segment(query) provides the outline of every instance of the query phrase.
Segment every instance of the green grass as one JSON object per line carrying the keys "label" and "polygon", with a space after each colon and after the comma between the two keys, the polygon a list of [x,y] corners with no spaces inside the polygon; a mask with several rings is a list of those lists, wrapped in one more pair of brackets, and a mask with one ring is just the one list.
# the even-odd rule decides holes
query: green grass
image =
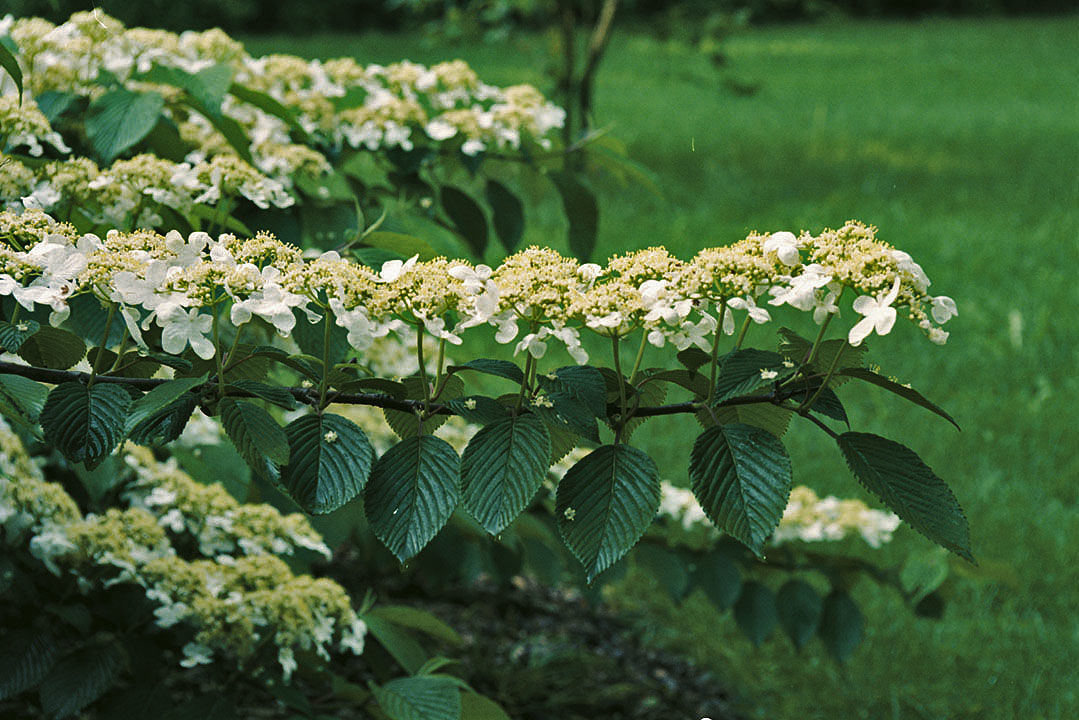
{"label": "green grass", "polygon": [[[757,651],[738,635],[730,616],[718,616],[697,599],[676,610],[645,584],[617,599],[627,608],[647,609],[656,618],[656,638],[712,665],[738,688],[746,712],[760,718],[1079,718],[1079,433],[1079,288],[1072,277],[1079,260],[1079,16],[1061,19],[832,24],[755,29],[730,41],[730,73],[761,85],[753,97],[734,97],[705,59],[679,45],[627,33],[617,34],[598,78],[597,118],[628,144],[630,155],[657,173],[665,199],[634,188],[608,188],[603,197],[600,254],[664,243],[686,257],[702,246],[725,244],[752,230],[819,230],[854,217],[877,225],[883,238],[912,253],[934,280],[933,291],[954,296],[960,308],[948,346],[940,349],[905,329],[871,344],[873,360],[951,410],[965,429],[961,434],[922,410],[876,394],[849,407],[857,428],[884,434],[910,444],[954,489],[969,516],[978,569],[957,561],[944,620],[917,620],[887,591],[862,583],[855,592],[867,615],[867,638],[847,667],[831,663],[818,645],[799,656],[778,635]],[[252,52],[284,51],[315,56],[353,55],[365,61],[468,59],[490,83],[546,82],[547,44],[536,35],[503,46],[433,47],[416,37],[369,35],[250,40]],[[787,435],[799,480],[829,492],[861,495],[833,448],[807,426]],[[929,544],[906,528],[879,557],[894,563]],[[685,451],[656,436],[650,449],[662,467],[685,467]],[[530,239],[542,241],[543,227],[530,230]]]}

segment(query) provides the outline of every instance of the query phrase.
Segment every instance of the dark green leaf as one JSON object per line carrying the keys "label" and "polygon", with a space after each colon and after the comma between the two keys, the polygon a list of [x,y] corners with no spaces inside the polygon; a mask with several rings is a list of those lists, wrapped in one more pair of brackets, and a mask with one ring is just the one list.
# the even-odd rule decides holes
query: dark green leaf
{"label": "dark green leaf", "polygon": [[491,699],[485,696],[470,692],[463,692],[461,696],[461,720],[511,720],[502,707]]}
{"label": "dark green leaf", "polygon": [[498,535],[524,510],[540,488],[546,475],[551,449],[550,437],[544,423],[536,416],[528,414],[499,420],[483,428],[472,438],[463,452],[461,465],[462,495],[466,509],[491,535]]}
{"label": "dark green leaf", "polygon": [[[630,397],[629,404],[631,409],[636,408],[656,407],[661,405],[667,396],[667,388],[661,383],[648,383],[635,388],[628,386]],[[625,423],[622,434],[622,439],[627,442],[636,430],[651,418],[645,417],[634,417]]]}
{"label": "dark green leaf", "polygon": [[[182,162],[190,148],[184,141],[180,133],[176,122],[170,118],[162,116],[143,140],[147,150],[157,156],[177,163]],[[175,226],[171,223],[166,226]]]}
{"label": "dark green leaf", "polygon": [[442,208],[466,243],[474,257],[482,258],[486,249],[488,241],[488,230],[487,221],[481,208],[470,196],[458,189],[450,186],[442,186],[439,191]]}
{"label": "dark green leaf", "polygon": [[521,200],[502,184],[489,178],[486,185],[486,199],[492,210],[495,232],[507,253],[513,253],[523,236],[525,222],[524,215],[524,206]]}
{"label": "dark green leaf", "polygon": [[460,692],[453,682],[443,678],[417,676],[392,680],[381,687],[375,687],[374,692],[381,708],[392,720],[461,720]]}
{"label": "dark green leaf", "polygon": [[[729,399],[749,395],[773,385],[792,371],[783,366],[784,358],[777,353],[749,348],[730,352],[721,358],[712,405],[717,406]],[[770,373],[777,373],[776,377],[764,377]]]}
{"label": "dark green leaf", "polygon": [[97,155],[104,164],[109,164],[119,155],[139,142],[154,128],[164,107],[164,98],[158,92],[136,92],[122,88],[118,88],[101,95],[90,104],[85,124],[86,133]]}
{"label": "dark green leaf", "polygon": [[303,203],[299,209],[301,225],[301,246],[328,250],[341,247],[357,238],[362,229],[363,219],[359,214],[354,200],[347,203],[341,203],[325,206],[308,201]]}
{"label": "dark green leaf", "polygon": [[561,428],[581,436],[596,443],[600,442],[597,420],[589,408],[577,397],[564,393],[557,393],[538,397],[534,402],[531,409],[550,425]]}
{"label": "dark green leaf", "polygon": [[285,429],[289,450],[289,463],[281,469],[280,482],[283,489],[307,512],[316,514],[329,513],[350,501],[362,491],[371,472],[374,452],[366,436],[360,428],[348,419],[334,414],[325,413],[305,415],[293,421]]}
{"label": "dark green leaf", "polygon": [[292,131],[305,144],[309,140],[309,135],[297,118],[295,112],[283,105],[270,95],[252,89],[244,85],[234,83],[228,88],[228,92],[240,100],[251,104],[263,111],[286,122]]}
{"label": "dark green leaf", "polygon": [[859,379],[870,383],[887,390],[942,417],[959,429],[959,425],[948,413],[914,389],[893,381],[867,369],[851,367],[838,371],[838,375]]}
{"label": "dark green leaf", "polygon": [[20,106],[22,101],[23,89],[23,75],[19,64],[13,52],[5,44],[0,44],[0,68],[2,68],[11,76],[15,83],[18,95]]}
{"label": "dark green leaf", "polygon": [[9,419],[13,419],[25,425],[36,425],[48,394],[48,389],[45,385],[21,376],[0,374],[0,414]]}
{"label": "dark green leaf", "polygon": [[912,605],[916,605],[929,595],[938,589],[946,580],[950,573],[950,569],[946,552],[942,548],[933,547],[927,551],[913,552],[908,556],[900,571],[900,581],[903,589]]}
{"label": "dark green leaf", "polygon": [[[374,231],[363,238],[364,245],[374,248],[391,251],[402,258],[406,258],[416,255],[420,261],[432,259],[438,255],[437,251],[426,241],[416,236],[396,232],[382,231]],[[382,263],[378,263],[380,269]]]}
{"label": "dark green leaf", "polygon": [[51,125],[69,108],[81,97],[75,93],[63,91],[51,90],[38,94],[34,99],[39,109]]}
{"label": "dark green leaf", "polygon": [[423,664],[429,655],[409,631],[396,624],[368,612],[362,616],[369,632],[390,655],[409,673],[415,673]]}
{"label": "dark green leaf", "polygon": [[711,363],[711,356],[706,352],[696,347],[690,347],[677,353],[676,357],[681,364],[691,372],[695,372],[700,368]]}
{"label": "dark green leaf", "polygon": [[352,393],[369,392],[383,394],[396,399],[402,399],[406,397],[407,390],[403,383],[383,378],[363,378],[343,383],[338,389],[343,392]]}
{"label": "dark green leaf", "polygon": [[579,260],[586,261],[590,259],[594,251],[598,235],[599,209],[594,193],[574,176],[565,172],[556,172],[549,175],[561,198],[564,212],[568,225],[568,239],[570,250]]}
{"label": "dark green leaf", "polygon": [[846,411],[839,398],[831,388],[825,387],[819,391],[819,393],[809,409],[846,424],[849,429],[850,425]]}
{"label": "dark green leaf", "polygon": [[824,600],[819,633],[826,647],[836,660],[842,663],[849,659],[862,640],[864,619],[854,600],[846,592],[834,590]]}
{"label": "dark green leaf", "polygon": [[123,436],[125,419],[132,397],[119,386],[99,383],[89,388],[81,382],[74,381],[58,385],[50,393],[41,412],[41,423],[46,440],[57,448],[70,462],[85,462],[90,469],[112,452]]}
{"label": "dark green leaf", "polygon": [[206,376],[195,378],[187,378],[172,380],[154,388],[132,404],[130,412],[125,422],[125,433],[130,434],[135,427],[160,413],[160,411],[173,404],[183,396],[205,383]]}
{"label": "dark green leaf", "polygon": [[205,104],[196,97],[192,96],[188,100],[187,104],[194,110],[202,115],[221,133],[232,148],[246,162],[253,165],[254,161],[250,149],[250,141],[242,125],[231,117],[221,114]]}
{"label": "dark green leaf", "polygon": [[784,631],[798,650],[802,649],[816,633],[821,619],[823,604],[821,597],[813,587],[803,580],[795,578],[788,581],[778,590],[777,603],[779,621]]}
{"label": "dark green leaf", "polygon": [[38,322],[31,320],[25,320],[15,324],[4,321],[0,321],[0,349],[9,352],[17,352],[25,340],[36,333],[41,327]]}
{"label": "dark green leaf", "polygon": [[635,547],[632,553],[633,562],[650,577],[676,602],[681,601],[688,591],[690,576],[686,560],[672,549],[648,542],[642,542]]}
{"label": "dark green leaf", "polygon": [[762,554],[764,545],[777,527],[788,502],[792,480],[792,472],[790,460],[781,442],[772,434],[760,428],[743,424],[735,424],[709,428],[698,437],[691,452],[690,471],[694,493],[706,514],[715,525],[743,543],[758,555]]}
{"label": "dark green leaf", "polygon": [[935,542],[969,561],[974,562],[970,549],[969,532],[966,518],[955,496],[945,483],[910,449],[900,444],[874,434],[847,432],[837,437],[837,442],[851,471],[866,488],[877,496],[903,520]]}
{"label": "dark green leaf", "polygon": [[468,422],[481,425],[487,425],[511,416],[511,409],[505,405],[492,398],[478,395],[452,399],[447,403],[448,407]]}
{"label": "dark green leaf", "polygon": [[53,718],[58,719],[74,715],[102,696],[115,683],[123,667],[126,655],[121,647],[115,643],[102,646],[98,645],[85,647],[70,654],[60,660],[41,684],[40,693],[42,709]]}
{"label": "dark green leaf", "polygon": [[522,370],[512,362],[496,359],[479,358],[460,365],[452,365],[447,369],[451,372],[457,372],[463,370],[472,370],[486,374],[505,378],[520,384],[525,379]]}
{"label": "dark green leaf", "polygon": [[596,418],[606,418],[607,385],[602,374],[597,368],[586,366],[567,366],[537,377],[539,385],[550,395],[566,395],[579,400]]}
{"label": "dark green leaf", "polygon": [[398,559],[405,561],[417,554],[445,524],[457,505],[460,494],[460,462],[456,453],[448,443],[432,435],[417,435],[403,440],[375,462],[365,494],[366,514],[375,534]]}
{"label": "dark green leaf", "polygon": [[717,550],[710,550],[698,560],[692,578],[694,585],[703,591],[718,610],[723,611],[731,607],[740,595],[743,584],[740,571],[729,555]]}
{"label": "dark green leaf", "polygon": [[[415,436],[419,430],[420,423],[418,414],[384,408],[383,413],[387,422],[397,435],[402,438]],[[464,387],[463,382],[458,376],[449,376],[446,380],[440,398],[441,403],[460,397],[463,393]],[[402,380],[406,390],[406,398],[414,400],[423,399],[423,383],[420,377],[413,376]],[[441,414],[432,416],[423,421],[423,433],[430,434],[449,419],[448,415]]]}
{"label": "dark green leaf", "polygon": [[299,346],[303,353],[312,357],[322,359],[325,345],[327,317],[330,324],[330,330],[329,359],[330,363],[337,363],[343,360],[351,348],[347,339],[348,331],[343,327],[336,325],[331,314],[327,313],[323,319],[315,323],[309,321],[305,312],[296,308],[293,312],[296,318],[296,323],[291,335]]}
{"label": "dark green leaf", "polygon": [[226,387],[227,390],[234,391],[261,399],[283,408],[291,410],[297,408],[297,401],[288,389],[278,386],[270,385],[252,380],[241,379],[230,382]]}
{"label": "dark green leaf", "polygon": [[793,415],[792,411],[776,405],[763,403],[728,406],[717,408],[711,414],[704,410],[697,417],[708,421],[702,422],[703,426],[710,427],[714,424],[712,420],[713,416],[718,423],[724,425],[740,423],[761,428],[778,437],[782,437],[788,428]]}
{"label": "dark green leaf", "polygon": [[86,344],[80,337],[66,331],[46,325],[41,327],[35,334],[24,340],[18,352],[19,356],[32,366],[62,370],[69,369],[80,361],[86,353]]}
{"label": "dark green leaf", "polygon": [[426,610],[402,605],[390,605],[380,604],[370,610],[365,617],[377,617],[399,626],[424,633],[453,646],[460,646],[464,642],[461,636],[451,627]]}
{"label": "dark green leaf", "polygon": [[575,464],[565,475],[558,487],[556,501],[557,518],[561,534],[567,545],[584,567],[589,582],[619,559],[638,541],[654,518],[660,502],[660,484],[656,464],[644,452],[624,444],[601,446]]}
{"label": "dark green leaf", "polygon": [[648,383],[651,384],[659,382],[672,383],[692,392],[697,398],[705,398],[708,393],[708,379],[699,373],[688,370],[668,370],[654,373],[648,376]]}
{"label": "dark green leaf", "polygon": [[154,446],[161,445],[174,441],[180,436],[199,402],[198,397],[193,393],[188,393],[181,396],[168,405],[161,408],[138,423],[131,426],[127,434],[130,440],[136,444],[146,446]]}
{"label": "dark green leaf", "polygon": [[62,648],[55,638],[32,628],[15,629],[4,637],[4,642],[0,644],[0,700],[11,698],[35,687],[45,678],[54,665]]}
{"label": "dark green leaf", "polygon": [[226,397],[219,402],[219,409],[222,426],[238,452],[252,470],[273,481],[279,477],[280,467],[287,464],[289,460],[289,440],[284,431],[267,411],[255,404]]}
{"label": "dark green leaf", "polygon": [[755,647],[759,647],[775,628],[779,621],[775,594],[766,586],[754,580],[744,583],[741,594],[734,606],[734,616],[738,626]]}

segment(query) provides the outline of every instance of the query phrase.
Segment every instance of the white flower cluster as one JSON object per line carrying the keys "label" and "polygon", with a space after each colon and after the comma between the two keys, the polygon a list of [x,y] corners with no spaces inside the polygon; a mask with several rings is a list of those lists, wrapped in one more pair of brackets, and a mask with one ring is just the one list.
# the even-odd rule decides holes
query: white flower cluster
{"label": "white flower cluster", "polygon": [[851,344],[859,344],[868,332],[889,333],[901,306],[938,343],[948,335],[928,319],[927,306],[936,322],[944,322],[957,313],[952,299],[927,295],[928,279],[907,254],[877,240],[873,229],[852,221],[839,230],[795,240],[815,262],[791,267],[784,262],[792,245],[774,246],[776,235],[753,235],[729,247],[702,250],[687,263],[658,247],[612,258],[606,268],[578,262],[549,249],[531,247],[509,257],[497,268],[443,259],[386,262],[378,274],[331,251],[307,261],[298,250],[265,233],[249,239],[195,232],[185,238],[175,231],[163,236],[148,232],[79,235],[38,212],[20,214],[0,213],[0,236],[27,236],[30,227],[40,238],[27,249],[8,249],[0,255],[0,295],[11,295],[24,307],[51,306],[54,323],[64,320],[72,294],[88,292],[119,307],[132,339],[141,344],[141,332],[156,322],[164,351],[177,355],[187,347],[206,360],[216,353],[210,338],[214,320],[225,313],[237,329],[258,317],[286,336],[294,330],[298,310],[313,324],[329,312],[355,350],[365,354],[377,338],[421,328],[435,338],[459,345],[464,329],[487,324],[497,327],[496,342],[513,343],[523,322],[528,328],[515,350],[542,358],[550,338],[562,342],[578,364],[588,361],[578,335],[583,327],[616,338],[641,329],[656,346],[671,341],[680,350],[694,343],[706,349],[717,328],[734,331],[733,313],[743,312],[747,322],[766,322],[771,316],[754,302],[765,290],[773,296],[770,304],[812,311],[820,323],[838,314],[837,297],[849,286],[860,293],[852,308],[863,317],[847,333]]}
{"label": "white flower cluster", "polygon": [[[896,514],[869,508],[864,502],[854,499],[841,499],[831,496],[822,499],[811,489],[805,486],[797,486],[792,489],[789,501],[782,518],[771,539],[772,544],[779,544],[793,540],[808,542],[837,541],[854,534],[859,535],[871,548],[878,548],[892,539],[892,535],[901,522]],[[686,530],[702,527],[714,529],[692,492],[663,481],[661,487],[661,500],[659,515],[668,517]]]}
{"label": "white flower cluster", "polygon": [[[59,484],[45,482],[17,437],[0,418],[0,527],[5,545],[13,551],[26,550],[55,575],[73,577],[84,594],[118,583],[134,583],[144,588],[147,599],[155,605],[155,624],[163,629],[184,624],[194,636],[184,647],[182,666],[210,663],[218,656],[247,660],[266,642],[273,645],[286,680],[296,667],[295,649],[311,650],[328,659],[330,649],[361,654],[367,629],[342,588],[330,580],[295,574],[277,555],[290,553],[300,546],[326,555],[330,552],[302,515],[282,516],[269,506],[240,504],[216,485],[200,485],[170,463],[159,463],[146,448],[126,447],[125,458],[137,477],[125,496],[131,504],[125,509],[111,508],[103,514],[83,516],[75,502]],[[194,538],[201,557],[190,561],[179,556],[173,542],[183,535]]]}

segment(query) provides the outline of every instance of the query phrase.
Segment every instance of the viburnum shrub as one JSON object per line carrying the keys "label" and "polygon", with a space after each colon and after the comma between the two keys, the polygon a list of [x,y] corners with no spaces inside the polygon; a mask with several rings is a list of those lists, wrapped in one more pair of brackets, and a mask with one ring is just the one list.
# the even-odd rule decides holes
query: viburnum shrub
{"label": "viburnum shrub", "polygon": [[[758,644],[779,624],[799,649],[817,633],[836,658],[847,659],[859,641],[862,619],[848,589],[859,574],[898,588],[919,613],[934,614],[948,566],[931,554],[893,571],[810,544],[856,534],[876,548],[903,522],[964,559],[972,560],[966,520],[951,490],[912,450],[892,439],[853,430],[836,388],[881,387],[954,423],[937,404],[867,364],[865,339],[889,334],[902,313],[933,343],[944,345],[955,302],[929,292],[930,280],[914,260],[856,220],[819,233],[758,233],[682,260],[660,246],[613,256],[603,266],[532,245],[490,265],[446,257],[418,238],[381,231],[355,210],[365,185],[335,184],[352,164],[396,165],[400,191],[407,144],[432,143],[413,171],[438,174],[448,164],[495,149],[526,150],[526,136],[541,149],[559,114],[533,90],[489,88],[462,66],[368,68],[279,57],[251,59],[223,33],[170,35],[82,15],[57,28],[34,19],[0,21],[0,58],[16,93],[0,96],[0,458],[0,527],[8,554],[0,562],[4,651],[0,655],[0,702],[37,689],[44,713],[63,718],[87,708],[166,708],[179,696],[187,713],[223,712],[218,704],[252,702],[233,686],[257,687],[302,715],[320,710],[306,696],[332,697],[336,708],[377,706],[391,719],[501,717],[499,707],[445,669],[448,660],[418,642],[417,634],[453,646],[461,638],[425,611],[353,600],[339,583],[314,576],[336,545],[385,559],[419,579],[465,577],[469,572],[596,584],[613,580],[627,554],[679,600],[698,587]],[[782,437],[796,416],[834,441],[854,476],[895,514],[797,487]],[[486,248],[486,211],[508,250],[521,235],[519,200],[487,182],[488,210],[440,190],[442,212],[476,252]],[[314,242],[310,223],[251,233],[244,221],[319,203],[322,190],[353,202],[352,231],[330,251]],[[690,490],[672,484],[636,440],[644,422],[658,432],[677,414],[695,415],[703,431],[685,441]],[[568,175],[556,175],[578,246],[594,227],[594,204]],[[804,314],[812,340],[784,326],[766,348],[747,347],[750,328],[772,322],[772,313]],[[163,679],[177,664],[197,675],[189,688]],[[661,367],[643,367],[649,345],[669,354]],[[396,217],[427,214],[423,192]],[[775,571],[789,576],[776,593],[763,580]],[[822,574],[830,589],[824,598],[806,573]],[[227,677],[196,673],[222,665],[235,668]],[[368,633],[386,653],[363,653]],[[575,559],[572,571],[559,564],[562,548]]]}

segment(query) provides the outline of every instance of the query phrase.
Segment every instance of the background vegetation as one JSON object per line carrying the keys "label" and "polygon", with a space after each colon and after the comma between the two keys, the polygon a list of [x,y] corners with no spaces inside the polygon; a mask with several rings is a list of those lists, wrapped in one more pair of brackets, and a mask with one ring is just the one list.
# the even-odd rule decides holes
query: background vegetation
{"label": "background vegetation", "polygon": [[[627,144],[630,155],[653,172],[662,197],[633,186],[604,188],[598,256],[662,243],[688,257],[698,247],[735,240],[751,230],[819,229],[856,217],[870,222],[919,260],[934,281],[933,290],[954,296],[960,308],[947,348],[930,348],[905,327],[873,347],[879,361],[901,378],[917,378],[920,389],[952,412],[965,429],[960,435],[932,419],[905,427],[906,439],[953,488],[968,512],[979,568],[952,561],[943,620],[915,620],[889,592],[862,585],[855,593],[866,614],[868,638],[847,666],[835,666],[816,645],[799,656],[778,636],[756,652],[736,631],[732,617],[717,615],[695,597],[677,611],[646,577],[630,578],[611,599],[625,609],[639,610],[657,642],[689,653],[740,686],[746,712],[759,717],[1067,718],[1079,716],[1079,617],[1079,569],[1073,558],[1079,539],[1079,457],[1073,452],[1079,419],[1079,330],[1070,312],[1079,300],[1071,269],[1079,265],[1079,84],[1079,17],[1059,19],[938,20],[923,22],[858,22],[754,29],[728,42],[728,73],[682,42],[617,31],[597,81],[597,120]],[[365,62],[467,60],[492,83],[545,82],[549,40],[540,33],[482,45],[437,44],[418,34],[369,33],[361,36],[247,37],[248,50],[326,57],[353,55]],[[849,495],[852,485],[838,454],[798,433],[789,445],[800,482]],[[910,417],[910,408],[880,394],[875,402],[851,403],[852,419],[871,431]],[[897,563],[909,552],[932,552],[928,542],[907,529],[884,552]],[[554,211],[549,218],[530,218],[526,244],[564,236]],[[655,436],[648,450],[676,481],[688,459],[664,455],[664,438]],[[731,73],[754,93],[739,96],[727,90]]]}

